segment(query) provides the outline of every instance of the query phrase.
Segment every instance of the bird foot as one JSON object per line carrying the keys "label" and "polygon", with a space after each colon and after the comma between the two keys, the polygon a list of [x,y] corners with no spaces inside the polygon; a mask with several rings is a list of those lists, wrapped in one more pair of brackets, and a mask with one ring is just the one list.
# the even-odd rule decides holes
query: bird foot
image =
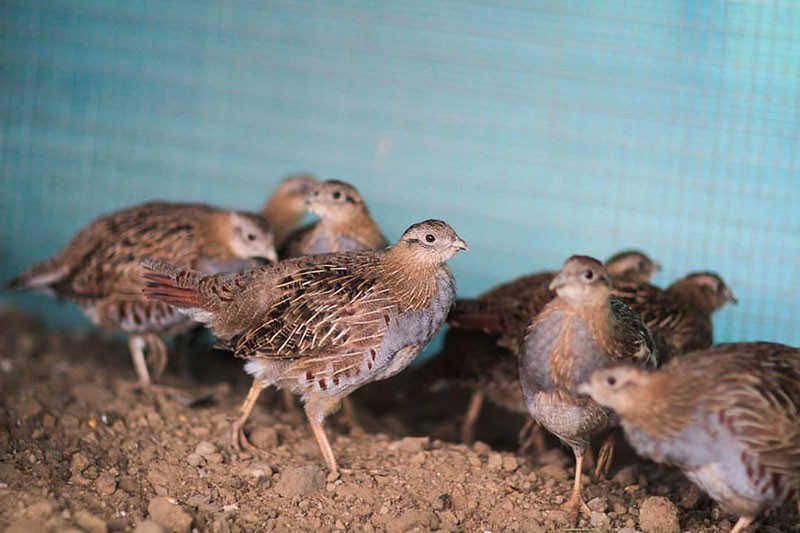
{"label": "bird foot", "polygon": [[231,446],[237,453],[239,452],[246,451],[252,453],[256,453],[260,451],[260,449],[251,443],[244,432],[244,428],[234,422],[231,429]]}
{"label": "bird foot", "polygon": [[582,513],[588,517],[591,517],[591,510],[579,494],[578,498],[573,497],[559,507],[559,509],[568,513],[571,523],[575,525],[578,521],[579,513]]}

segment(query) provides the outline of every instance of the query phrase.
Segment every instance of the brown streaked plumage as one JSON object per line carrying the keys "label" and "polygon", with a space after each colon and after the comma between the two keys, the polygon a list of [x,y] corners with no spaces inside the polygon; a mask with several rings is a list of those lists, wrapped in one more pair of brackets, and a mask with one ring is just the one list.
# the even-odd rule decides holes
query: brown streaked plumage
{"label": "brown streaked plumage", "polygon": [[311,188],[317,184],[317,179],[313,174],[300,173],[287,175],[276,188],[261,209],[261,215],[266,220],[274,235],[276,249],[281,249],[288,237],[298,229],[301,220],[307,209],[306,198]]}
{"label": "brown streaked plumage", "polygon": [[8,287],[16,289],[33,289],[76,302],[93,323],[104,328],[120,330],[129,334],[129,344],[141,386],[150,386],[150,378],[144,356],[145,347],[155,360],[157,375],[162,371],[166,363],[166,349],[160,336],[176,334],[191,327],[191,322],[169,305],[146,300],[141,293],[142,285],[140,260],[146,256],[158,257],[182,266],[210,273],[243,269],[260,264],[256,259],[277,260],[272,234],[257,215],[220,210],[206,205],[153,202],[115,212],[100,218],[83,227],[59,253],[31,267],[9,282]]}
{"label": "brown streaked plumage", "polygon": [[520,344],[519,374],[523,395],[530,413],[536,421],[571,447],[576,459],[576,471],[572,494],[564,508],[576,517],[579,509],[588,510],[581,496],[581,465],[591,436],[614,427],[615,421],[610,411],[577,394],[577,387],[594,371],[614,363],[627,362],[653,367],[657,365],[657,352],[652,336],[635,311],[611,296],[611,283],[602,264],[595,259],[584,256],[574,256],[568,259],[550,286],[558,294],[529,324]]}
{"label": "brown streaked plumage", "polygon": [[614,282],[614,296],[620,299],[638,312],[659,343],[663,343],[661,362],[680,354],[710,347],[713,342],[712,314],[729,302],[736,303],[736,299],[720,276],[712,272],[696,272],[688,275],[672,284],[665,290],[646,283],[639,284],[619,282]]}
{"label": "brown streaked plumage", "polygon": [[333,252],[371,250],[383,249],[388,246],[388,242],[371,216],[367,207],[357,190],[350,184],[334,180],[330,180],[314,185],[306,196],[307,209],[318,216],[319,220],[312,224],[299,230],[289,237],[281,255],[285,258]]}
{"label": "brown streaked plumage", "polygon": [[675,359],[657,371],[647,372],[639,368],[617,367],[599,370],[579,389],[618,414],[626,436],[638,453],[657,462],[679,466],[689,478],[730,511],[741,516],[731,531],[737,533],[747,527],[765,508],[779,505],[797,498],[800,487],[800,350],[780,344],[761,342],[718,345],[708,350],[696,351]]}
{"label": "brown streaked plumage", "polygon": [[[447,334],[448,339],[462,334],[460,330],[480,330],[494,336],[496,344],[507,351],[488,349],[479,342],[474,350],[443,351],[429,367],[429,372],[445,372],[463,365],[464,370],[454,374],[462,385],[470,387],[474,390],[462,427],[462,441],[471,442],[474,437],[474,430],[484,397],[503,408],[513,412],[528,413],[519,385],[517,354],[520,339],[531,319],[538,314],[556,294],[548,287],[558,272],[542,272],[521,277],[501,285],[483,294],[476,299],[458,299],[447,320],[453,326]],[[614,283],[623,282],[646,283],[661,267],[643,252],[636,250],[628,250],[616,254],[605,262],[606,270]],[[541,436],[533,434],[537,442],[542,442]]]}
{"label": "brown streaked plumage", "polygon": [[242,273],[207,276],[152,260],[144,262],[148,269],[145,294],[150,298],[183,308],[190,317],[208,325],[223,346],[233,350],[235,355],[248,359],[246,370],[254,376],[253,385],[232,428],[232,445],[236,448],[246,442],[242,429],[261,390],[270,385],[289,389],[302,396],[307,417],[330,471],[336,472],[338,467],[323,427],[324,418],[350,393],[366,383],[390,377],[405,368],[440,328],[454,299],[454,280],[444,262],[466,246],[449,225],[441,221],[429,220],[410,227],[393,247],[384,251],[345,252],[304,256]]}

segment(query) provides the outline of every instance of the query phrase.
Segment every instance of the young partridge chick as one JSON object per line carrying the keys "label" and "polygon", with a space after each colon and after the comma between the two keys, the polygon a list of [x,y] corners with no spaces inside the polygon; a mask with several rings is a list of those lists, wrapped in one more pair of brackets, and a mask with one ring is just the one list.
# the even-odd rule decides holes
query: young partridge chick
{"label": "young partridge chick", "polygon": [[696,272],[688,275],[672,284],[665,290],[646,283],[614,283],[614,295],[636,310],[663,348],[661,360],[663,362],[674,356],[693,351],[710,347],[713,342],[712,314],[729,302],[737,303],[736,298],[720,276],[712,272]]}
{"label": "young partridge chick", "polygon": [[550,286],[557,296],[529,323],[520,345],[519,374],[524,399],[530,413],[535,420],[571,447],[576,459],[575,479],[571,496],[563,507],[577,520],[578,509],[589,510],[581,497],[581,470],[583,458],[591,436],[615,426],[615,420],[611,412],[588,398],[577,395],[577,387],[596,370],[620,362],[628,362],[647,367],[656,367],[657,353],[652,336],[635,311],[611,296],[611,282],[601,262],[587,256],[574,256],[568,259]]}
{"label": "young partridge chick", "polygon": [[[509,411],[528,414],[519,385],[517,354],[520,339],[529,323],[556,294],[549,287],[558,272],[542,272],[521,277],[501,285],[474,299],[458,299],[447,320],[453,327],[448,333],[445,349],[429,366],[431,372],[440,367],[443,374],[455,369],[462,385],[474,388],[462,426],[461,437],[463,442],[470,443],[474,437],[474,430],[485,398]],[[661,267],[641,251],[629,250],[614,255],[605,263],[606,271],[615,284],[620,281],[639,283],[646,283]],[[474,330],[475,328],[495,337],[496,344],[505,350],[492,349],[483,342],[471,342],[475,349],[463,346],[454,337],[468,334],[458,330]],[[545,442],[540,434],[532,434],[537,450],[542,451]],[[526,424],[521,433],[521,440],[527,433],[531,424]],[[459,350],[448,350],[450,345],[459,346]]]}
{"label": "young partridge chick", "polygon": [[285,177],[262,207],[261,215],[266,220],[274,235],[276,249],[280,249],[284,244],[289,236],[297,230],[301,220],[307,209],[306,198],[309,192],[317,183],[315,176],[308,174],[293,174]]}
{"label": "young partridge chick", "polygon": [[329,180],[312,187],[306,197],[307,209],[319,217],[318,221],[294,233],[287,242],[282,253],[282,257],[295,257],[333,252],[371,250],[383,249],[388,246],[388,242],[371,216],[367,207],[360,195],[352,185],[337,180]]}
{"label": "young partridge chick", "polygon": [[270,385],[288,389],[302,397],[307,417],[330,472],[338,472],[337,462],[323,428],[324,418],[349,394],[368,382],[385,379],[404,369],[439,330],[454,300],[454,279],[444,262],[467,246],[449,225],[435,219],[412,225],[391,249],[379,251],[345,252],[300,257],[241,273],[206,276],[198,272],[177,268],[156,260],[145,260],[148,298],[182,308],[192,319],[207,324],[223,345],[249,361],[244,367],[255,379],[232,430],[232,446],[247,445],[242,429],[262,389]]}
{"label": "young partridge chick", "polygon": [[796,498],[800,489],[800,350],[779,344],[761,342],[719,345],[709,350],[693,352],[672,360],[658,371],[648,372],[640,368],[622,366],[599,370],[579,389],[600,404],[615,411],[619,416],[626,437],[639,454],[658,462],[677,466],[696,484],[730,511],[741,516],[730,532],[740,533],[766,508],[783,504]]}
{"label": "young partridge chick", "polygon": [[101,217],[81,229],[59,253],[31,267],[9,282],[8,288],[37,290],[76,302],[93,323],[103,328],[121,330],[129,335],[129,345],[141,387],[150,387],[150,374],[145,361],[144,348],[155,362],[155,375],[161,374],[166,364],[166,350],[162,337],[191,329],[192,323],[186,316],[164,303],[146,300],[142,294],[143,285],[141,259],[147,256],[161,258],[177,265],[209,273],[246,269],[260,264],[255,259],[277,260],[272,234],[257,215],[220,210],[206,205],[153,202],[126,209]]}

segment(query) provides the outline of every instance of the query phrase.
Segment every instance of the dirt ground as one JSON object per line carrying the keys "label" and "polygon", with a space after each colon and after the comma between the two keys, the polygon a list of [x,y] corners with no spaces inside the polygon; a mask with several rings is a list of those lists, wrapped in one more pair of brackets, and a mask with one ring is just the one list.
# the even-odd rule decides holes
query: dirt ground
{"label": "dirt ground", "polygon": [[[284,530],[423,531],[727,531],[735,520],[673,470],[641,461],[622,450],[608,480],[596,482],[584,474],[586,498],[593,513],[580,519],[577,529],[565,523],[563,511],[554,510],[570,492],[573,463],[571,453],[554,443],[543,457],[516,454],[516,433],[522,421],[493,408],[485,409],[478,430],[479,442],[469,447],[455,442],[468,391],[451,389],[434,392],[416,381],[412,370],[386,382],[372,385],[352,396],[365,433],[352,435],[334,414],[327,429],[342,469],[340,479],[328,478],[320,453],[300,410],[287,413],[275,393],[265,394],[247,426],[258,453],[233,453],[228,446],[228,424],[250,383],[239,362],[222,353],[187,356],[191,349],[177,349],[161,382],[179,388],[183,395],[147,397],[132,388],[134,373],[125,343],[97,333],[58,333],[46,330],[35,318],[7,312],[0,316],[0,527],[8,532],[51,531],[257,531]],[[762,518],[758,531],[800,531],[795,509],[781,509]]]}

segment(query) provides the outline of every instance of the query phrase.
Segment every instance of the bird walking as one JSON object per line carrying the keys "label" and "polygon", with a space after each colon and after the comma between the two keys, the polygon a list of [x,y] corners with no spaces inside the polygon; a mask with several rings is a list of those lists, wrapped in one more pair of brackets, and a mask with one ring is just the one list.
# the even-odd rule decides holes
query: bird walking
{"label": "bird walking", "polygon": [[8,288],[36,290],[75,302],[95,325],[108,329],[124,331],[129,337],[129,345],[140,386],[146,388],[152,384],[145,356],[145,350],[154,362],[154,373],[157,377],[166,366],[167,354],[162,337],[186,331],[193,325],[186,316],[165,303],[146,300],[142,294],[141,259],[147,256],[160,258],[182,267],[191,268],[211,274],[219,272],[245,269],[259,264],[261,259],[276,260],[273,236],[260,217],[246,213],[220,210],[207,205],[151,202],[112,213],[85,225],[59,253],[29,268],[8,283]]}
{"label": "bird walking", "polygon": [[740,516],[730,533],[739,533],[752,523],[764,509],[794,500],[800,492],[800,350],[776,343],[749,343],[722,344],[703,351],[696,351],[672,360],[659,370],[650,372],[640,368],[622,366],[598,370],[579,390],[618,414],[626,437],[638,453],[659,463],[675,465],[691,480],[727,509]]}
{"label": "bird walking", "polygon": [[[530,413],[535,420],[571,447],[576,459],[576,470],[571,496],[563,506],[575,520],[579,510],[589,512],[581,494],[581,467],[590,437],[615,426],[616,422],[612,413],[585,396],[578,395],[577,387],[596,370],[617,362],[628,362],[647,367],[656,367],[657,351],[652,336],[635,311],[611,296],[611,282],[601,262],[587,256],[573,256],[567,260],[549,287],[557,294],[528,325],[520,344],[519,375],[524,399]],[[604,450],[610,455],[612,447]]]}
{"label": "bird walking", "polygon": [[346,252],[304,256],[237,274],[204,275],[155,260],[145,260],[147,285],[144,292],[148,298],[177,306],[195,320],[207,324],[223,346],[248,361],[245,368],[255,379],[230,433],[233,447],[249,446],[242,429],[262,389],[273,384],[301,395],[309,422],[330,472],[338,472],[338,466],[323,426],[325,418],[349,394],[366,383],[391,377],[405,368],[440,329],[454,300],[455,282],[445,262],[461,250],[467,250],[466,244],[449,225],[436,219],[412,225],[392,248],[380,251]]}

